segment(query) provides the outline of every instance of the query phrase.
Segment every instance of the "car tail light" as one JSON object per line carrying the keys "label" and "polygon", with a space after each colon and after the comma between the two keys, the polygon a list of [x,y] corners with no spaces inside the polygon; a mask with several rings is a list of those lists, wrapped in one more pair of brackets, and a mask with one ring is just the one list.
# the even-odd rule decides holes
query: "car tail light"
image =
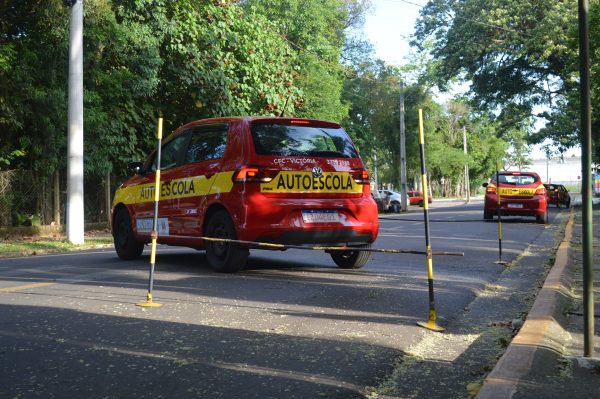
{"label": "car tail light", "polygon": [[535,192],[535,195],[546,195],[546,191],[545,187],[541,186],[540,188],[539,186]]}
{"label": "car tail light", "polygon": [[369,173],[366,169],[359,169],[357,170],[352,170],[351,174],[356,183],[361,184],[370,184],[370,180]]}
{"label": "car tail light", "polygon": [[262,167],[253,167],[243,167],[235,171],[232,180],[233,178],[234,183],[251,182],[262,182],[260,183],[270,182],[277,174],[279,170],[270,169]]}
{"label": "car tail light", "polygon": [[492,184],[491,184],[489,185],[488,185],[486,189],[486,193],[496,193],[496,186]]}

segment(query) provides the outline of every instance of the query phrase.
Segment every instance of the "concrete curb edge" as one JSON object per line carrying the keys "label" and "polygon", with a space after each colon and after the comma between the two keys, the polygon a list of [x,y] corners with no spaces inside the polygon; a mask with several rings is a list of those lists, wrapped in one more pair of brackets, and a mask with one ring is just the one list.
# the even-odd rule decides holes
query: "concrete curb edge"
{"label": "concrete curb edge", "polygon": [[532,365],[536,352],[541,349],[549,349],[556,353],[561,353],[567,334],[561,325],[559,320],[563,318],[562,314],[566,298],[570,295],[568,282],[565,275],[572,232],[574,217],[571,211],[565,230],[565,235],[556,253],[555,262],[537,296],[524,324],[494,368],[486,378],[482,387],[475,399],[498,399],[503,398],[510,399],[516,392],[518,383],[528,372]]}

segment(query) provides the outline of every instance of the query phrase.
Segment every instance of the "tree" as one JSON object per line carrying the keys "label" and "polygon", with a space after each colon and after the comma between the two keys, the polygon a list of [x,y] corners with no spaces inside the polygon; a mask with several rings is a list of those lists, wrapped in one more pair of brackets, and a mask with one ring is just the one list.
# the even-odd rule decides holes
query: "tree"
{"label": "tree", "polygon": [[[341,101],[344,69],[340,63],[341,54],[347,43],[345,33],[347,29],[361,24],[364,13],[368,7],[366,0],[289,0],[284,2],[279,0],[249,0],[246,5],[277,24],[279,35],[290,44],[297,54],[296,64],[298,73],[297,82],[303,94],[303,104],[296,111],[297,116],[339,121],[347,115],[349,104]],[[348,55],[356,47],[356,43],[347,45]]]}
{"label": "tree", "polygon": [[[549,120],[551,126],[567,127],[557,111],[567,104],[572,104],[572,92],[577,89],[571,65],[576,58],[577,48],[573,42],[576,32],[577,2],[549,0],[466,0],[462,1],[432,0],[422,10],[413,44],[417,46],[429,39],[433,42],[432,54],[439,66],[436,71],[439,84],[443,87],[449,80],[457,78],[471,82],[471,99],[476,107],[490,111],[497,115],[504,129],[519,128],[524,120],[530,120],[532,113]],[[560,145],[574,145],[574,141],[558,140]],[[541,112],[542,106],[555,112]],[[572,129],[561,134],[572,135]],[[541,135],[531,137],[539,142]]]}

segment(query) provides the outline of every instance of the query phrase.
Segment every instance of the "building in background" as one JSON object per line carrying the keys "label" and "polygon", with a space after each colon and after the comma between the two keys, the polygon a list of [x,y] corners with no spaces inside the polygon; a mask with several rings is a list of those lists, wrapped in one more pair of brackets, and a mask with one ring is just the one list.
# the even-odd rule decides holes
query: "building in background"
{"label": "building in background", "polygon": [[568,187],[571,191],[575,189],[579,190],[581,181],[581,157],[576,156],[562,158],[558,157],[553,157],[549,159],[538,159],[532,160],[532,164],[525,167],[523,170],[536,172],[541,178],[544,183],[549,183],[562,184]]}

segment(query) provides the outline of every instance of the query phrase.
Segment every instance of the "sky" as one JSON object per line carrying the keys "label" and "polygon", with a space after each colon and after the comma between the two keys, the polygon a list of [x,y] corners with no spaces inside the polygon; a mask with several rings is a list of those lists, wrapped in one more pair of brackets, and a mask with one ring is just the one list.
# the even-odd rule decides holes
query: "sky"
{"label": "sky", "polygon": [[[366,38],[373,44],[376,56],[389,64],[400,66],[406,63],[406,58],[410,51],[409,41],[421,8],[417,5],[425,5],[428,0],[372,0],[372,8],[365,18],[364,31]],[[534,159],[545,159],[545,154],[538,145],[533,147],[530,157]],[[567,151],[567,156],[575,155],[580,156],[582,150],[578,148]],[[442,96],[438,101],[444,101]]]}
{"label": "sky", "polygon": [[369,41],[374,45],[377,58],[381,59],[392,65],[401,65],[405,63],[405,58],[409,52],[409,37],[414,31],[414,25],[418,17],[420,8],[414,4],[426,4],[427,0],[410,0],[408,3],[401,0],[372,0],[372,9],[367,15],[364,27],[364,31]]}

